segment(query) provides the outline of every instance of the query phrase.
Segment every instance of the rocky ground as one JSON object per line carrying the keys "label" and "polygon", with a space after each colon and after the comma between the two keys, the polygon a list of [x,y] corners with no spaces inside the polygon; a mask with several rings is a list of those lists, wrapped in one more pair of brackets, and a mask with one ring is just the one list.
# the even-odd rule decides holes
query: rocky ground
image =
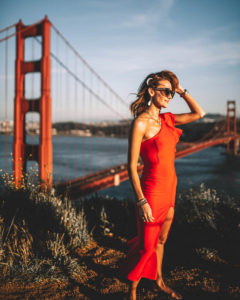
{"label": "rocky ground", "polygon": [[[128,281],[121,277],[118,270],[118,266],[124,257],[127,251],[126,244],[126,239],[108,236],[104,236],[97,241],[91,241],[86,247],[76,250],[76,256],[81,266],[81,272],[69,276],[65,275],[62,279],[54,280],[46,280],[36,283],[9,282],[0,286],[0,299],[92,299],[96,300],[101,299],[127,299]],[[226,300],[239,299],[240,295],[240,288],[238,284],[237,268],[223,260],[217,253],[206,253],[202,250],[203,254],[200,259],[189,247],[189,243],[186,243],[186,248],[184,248],[184,241],[175,241],[170,236],[165,248],[164,268],[165,280],[168,285],[183,295],[185,299],[199,299],[203,300],[207,299],[218,300],[222,299]],[[162,292],[154,290],[153,282],[151,280],[143,279],[139,282],[138,293],[138,299],[171,299]]]}

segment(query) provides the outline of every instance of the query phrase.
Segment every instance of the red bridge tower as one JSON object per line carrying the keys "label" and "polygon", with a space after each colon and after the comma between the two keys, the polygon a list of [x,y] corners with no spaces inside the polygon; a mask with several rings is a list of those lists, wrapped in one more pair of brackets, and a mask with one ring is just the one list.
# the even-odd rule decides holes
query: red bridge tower
{"label": "red bridge tower", "polygon": [[[50,34],[51,24],[46,16],[42,21],[36,24],[28,26],[24,26],[20,19],[16,27],[17,32],[16,47],[15,83],[14,119],[14,133],[13,156],[13,172],[16,185],[20,185],[21,183],[23,172],[25,172],[28,159],[38,161],[39,167],[39,177],[42,186],[46,186],[51,187],[52,183],[52,132],[51,109],[50,78]],[[35,145],[27,144],[26,139],[26,127],[25,116],[27,112],[38,112],[40,115],[40,129],[39,144]],[[28,73],[32,73],[35,72],[41,72],[41,95],[39,99],[25,99],[24,80],[24,76]],[[24,61],[24,40],[29,37],[34,37],[37,36],[42,36],[42,56],[40,60],[30,61]]]}

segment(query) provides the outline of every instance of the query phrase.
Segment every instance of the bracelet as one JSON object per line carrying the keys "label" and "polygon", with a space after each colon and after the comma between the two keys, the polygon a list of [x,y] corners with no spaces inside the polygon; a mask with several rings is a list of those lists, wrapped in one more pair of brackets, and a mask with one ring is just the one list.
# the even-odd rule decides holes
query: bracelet
{"label": "bracelet", "polygon": [[180,94],[180,97],[182,97],[186,95],[187,94],[189,94],[187,90],[188,89],[184,89],[184,92]]}
{"label": "bracelet", "polygon": [[144,199],[140,201],[137,203],[138,208],[139,207],[140,207],[145,204],[148,203],[146,199]]}
{"label": "bracelet", "polygon": [[147,199],[144,197],[142,198],[137,200],[137,202],[139,202],[143,200],[143,199]]}
{"label": "bracelet", "polygon": [[140,201],[136,201],[138,202],[136,203],[138,207],[139,207],[145,204],[145,203],[149,203],[148,202],[146,198],[141,199]]}

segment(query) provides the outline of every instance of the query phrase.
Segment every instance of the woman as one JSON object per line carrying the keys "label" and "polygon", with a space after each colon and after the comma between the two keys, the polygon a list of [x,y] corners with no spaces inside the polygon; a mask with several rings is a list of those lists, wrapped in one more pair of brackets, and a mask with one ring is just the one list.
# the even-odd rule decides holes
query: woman
{"label": "woman", "polygon": [[[164,245],[167,239],[174,215],[174,209],[177,180],[174,164],[176,145],[183,130],[174,127],[174,126],[191,122],[201,118],[205,115],[205,112],[189,93],[180,86],[178,78],[174,73],[165,70],[160,72],[149,74],[142,83],[139,88],[136,101],[131,104],[131,111],[135,117],[133,122],[129,139],[128,164],[129,177],[131,181],[136,198],[135,204],[137,220],[138,235],[128,242],[129,252],[126,258],[119,269],[131,282],[129,290],[130,299],[135,300],[136,296],[137,285],[142,277],[154,280],[158,288],[168,294],[175,299],[182,299],[182,297],[167,286],[165,284],[162,277],[162,262],[164,250]],[[190,113],[174,114],[169,112],[165,113],[159,113],[163,108],[167,108],[169,101],[173,98],[175,91],[185,100],[191,111]],[[140,180],[137,171],[137,166],[140,153],[144,166],[142,175]]]}

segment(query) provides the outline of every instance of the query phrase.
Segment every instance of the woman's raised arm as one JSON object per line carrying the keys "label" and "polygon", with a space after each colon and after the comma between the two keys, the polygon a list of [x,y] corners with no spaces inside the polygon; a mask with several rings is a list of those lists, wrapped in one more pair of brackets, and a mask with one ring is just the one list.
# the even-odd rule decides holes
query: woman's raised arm
{"label": "woman's raised arm", "polygon": [[[187,123],[192,122],[201,118],[206,114],[204,110],[202,108],[192,96],[188,93],[182,96],[182,97],[187,103],[191,111],[190,113],[174,114],[175,120],[175,124],[178,125]],[[181,95],[183,92],[184,94],[184,89],[180,86],[178,86],[178,88],[176,90],[177,93]]]}

